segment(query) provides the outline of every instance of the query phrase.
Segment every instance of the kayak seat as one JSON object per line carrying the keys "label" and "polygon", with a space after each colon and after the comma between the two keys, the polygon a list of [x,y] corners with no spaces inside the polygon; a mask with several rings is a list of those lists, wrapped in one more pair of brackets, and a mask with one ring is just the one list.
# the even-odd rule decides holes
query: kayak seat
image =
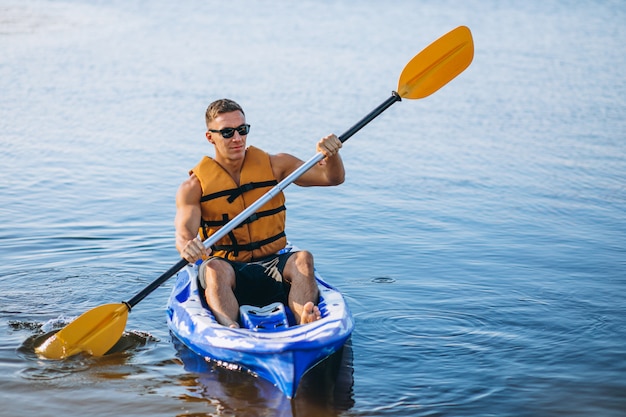
{"label": "kayak seat", "polygon": [[276,302],[263,307],[258,307],[246,305],[240,306],[240,313],[241,323],[244,327],[254,331],[260,331],[271,332],[283,330],[289,327],[288,317],[283,304],[279,302]]}

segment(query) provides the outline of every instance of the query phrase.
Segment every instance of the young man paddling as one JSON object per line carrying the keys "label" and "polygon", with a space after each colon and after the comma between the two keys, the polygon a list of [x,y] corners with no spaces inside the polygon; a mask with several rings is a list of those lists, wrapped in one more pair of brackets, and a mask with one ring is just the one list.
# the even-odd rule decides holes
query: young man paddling
{"label": "young man paddling", "polygon": [[[281,191],[250,218],[219,241],[209,250],[201,243],[304,163],[290,154],[282,153],[271,155],[253,146],[245,147],[250,126],[246,122],[244,111],[236,102],[223,98],[210,104],[206,111],[207,139],[214,147],[215,158],[204,157],[190,172],[189,178],[181,184],[176,196],[176,246],[182,257],[192,263],[204,258],[199,271],[200,282],[204,289],[207,302],[219,323],[231,327],[238,327],[239,304],[262,306],[278,301],[288,304],[300,325],[321,319],[320,311],[316,305],[319,296],[314,274],[313,255],[306,251],[280,253],[286,244],[284,195]],[[342,184],[345,174],[343,163],[338,153],[342,143],[332,134],[321,139],[315,148],[326,157],[298,178],[295,183],[301,186],[332,186]]]}

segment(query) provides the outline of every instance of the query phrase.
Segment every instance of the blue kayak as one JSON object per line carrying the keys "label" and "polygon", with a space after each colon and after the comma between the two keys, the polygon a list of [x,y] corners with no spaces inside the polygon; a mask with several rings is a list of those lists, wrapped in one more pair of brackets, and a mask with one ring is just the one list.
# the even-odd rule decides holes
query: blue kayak
{"label": "blue kayak", "polygon": [[293,398],[303,375],[321,361],[341,349],[353,330],[354,324],[347,304],[339,291],[327,283],[316,273],[320,296],[319,308],[323,318],[307,325],[293,325],[293,316],[287,306],[277,303],[261,308],[246,306],[240,307],[242,328],[234,329],[223,326],[216,321],[199,289],[197,265],[189,264],[178,273],[176,282],[168,302],[168,325],[173,335],[192,351],[199,355],[226,365],[235,364],[273,383],[289,398]]}

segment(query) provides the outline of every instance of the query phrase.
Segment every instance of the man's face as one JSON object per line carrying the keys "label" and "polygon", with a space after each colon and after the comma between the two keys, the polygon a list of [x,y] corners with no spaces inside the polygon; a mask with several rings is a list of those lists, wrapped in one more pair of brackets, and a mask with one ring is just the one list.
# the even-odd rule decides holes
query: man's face
{"label": "man's face", "polygon": [[[219,114],[213,121],[210,121],[206,135],[209,142],[215,145],[216,159],[236,160],[241,159],[245,156],[246,142],[247,134],[241,135],[237,129],[244,125],[246,124],[245,117],[240,111]],[[235,129],[233,136],[224,138],[229,134],[222,132],[217,132],[227,128]]]}

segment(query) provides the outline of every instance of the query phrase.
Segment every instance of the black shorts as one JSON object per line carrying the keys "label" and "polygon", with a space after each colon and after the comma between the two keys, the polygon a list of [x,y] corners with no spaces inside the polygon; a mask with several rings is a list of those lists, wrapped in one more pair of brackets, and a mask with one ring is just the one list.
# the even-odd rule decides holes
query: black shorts
{"label": "black shorts", "polygon": [[[262,307],[275,302],[280,302],[287,306],[288,295],[291,285],[283,280],[283,271],[287,261],[295,252],[289,252],[282,254],[272,255],[261,260],[253,262],[242,262],[232,261],[222,258],[218,258],[229,263],[234,269],[236,280],[236,285],[234,293],[238,301],[239,305],[250,305],[258,307]],[[203,271],[199,275],[201,288],[206,288]]]}

